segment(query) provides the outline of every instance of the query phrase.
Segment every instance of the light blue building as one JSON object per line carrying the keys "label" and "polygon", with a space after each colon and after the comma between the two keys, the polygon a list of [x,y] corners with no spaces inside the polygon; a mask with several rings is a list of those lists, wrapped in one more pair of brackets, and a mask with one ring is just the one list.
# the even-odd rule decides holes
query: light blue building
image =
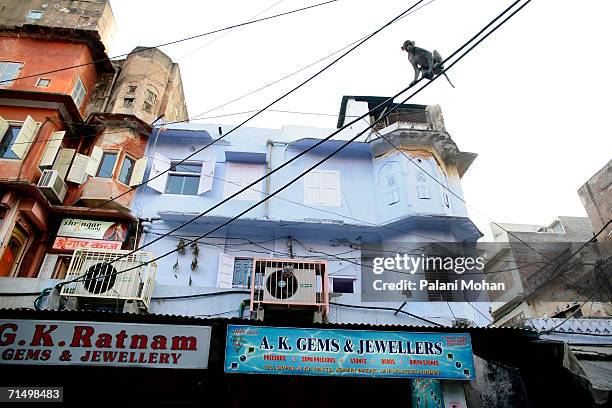
{"label": "light blue building", "polygon": [[[191,246],[157,261],[157,277],[150,308],[151,313],[229,317],[247,313],[254,259],[326,260],[329,306],[327,318],[330,322],[350,322],[424,324],[412,316],[383,308],[397,309],[402,301],[361,303],[361,249],[363,245],[423,242],[474,242],[482,235],[468,217],[462,198],[461,179],[477,155],[460,151],[447,133],[439,106],[404,105],[369,132],[274,197],[199,242],[197,251]],[[165,233],[214,206],[243,187],[309,148],[336,130],[286,126],[281,129],[242,127],[195,155],[186,162],[137,189],[132,212],[143,221],[140,245],[151,244],[145,249],[158,256],[177,247],[180,243],[210,231],[276,190],[372,123],[392,104],[374,111],[369,121],[357,122],[271,176],[168,237],[159,238]],[[173,124],[154,129],[145,153],[149,158],[145,178],[151,178],[228,132],[233,127],[228,125]],[[401,310],[444,324],[452,324],[454,318],[463,318],[483,324],[483,317],[471,305],[459,302],[429,301],[432,297],[408,302]],[[356,116],[367,112],[387,98],[344,96],[338,122],[338,129]],[[399,150],[389,144],[381,135],[390,140]]]}

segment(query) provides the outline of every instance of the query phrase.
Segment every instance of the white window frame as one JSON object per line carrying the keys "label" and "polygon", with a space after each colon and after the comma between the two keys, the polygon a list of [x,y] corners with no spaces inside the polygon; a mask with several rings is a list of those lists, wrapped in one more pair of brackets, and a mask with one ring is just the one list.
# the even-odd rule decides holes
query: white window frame
{"label": "white window frame", "polygon": [[[26,13],[26,17],[27,19],[38,20],[42,19],[44,12],[44,10],[41,10],[34,9],[30,10]],[[39,17],[31,17],[32,12],[33,13],[39,13]]]}
{"label": "white window frame", "polygon": [[[87,89],[84,84],[81,77],[79,76],[78,76],[73,88],[71,94],[70,94],[76,106],[80,109],[84,101],[87,94]],[[75,92],[78,92],[78,87],[82,88],[82,94],[80,91],[75,97]]]}
{"label": "white window frame", "polygon": [[356,292],[356,285],[355,285],[357,278],[356,276],[344,275],[331,275],[329,278],[329,287],[330,293],[336,293],[338,292],[334,292],[333,283],[334,279],[342,279],[351,280],[352,282],[352,292],[348,293],[344,292],[339,292],[342,294],[355,294]]}
{"label": "white window frame", "polygon": [[[38,78],[36,85],[36,87],[43,88],[49,88],[51,84],[52,80],[48,78]],[[48,81],[48,84],[46,85],[41,85],[41,81]]]}
{"label": "white window frame", "polygon": [[[129,187],[132,176],[134,172],[134,169],[138,160],[138,159],[131,155],[126,153],[126,154],[122,155],[122,159],[120,160],[121,164],[119,166],[119,171],[117,174],[117,180],[119,183]],[[121,172],[123,168],[124,162],[126,158],[128,158],[133,161],[133,163],[131,171],[127,180],[127,184],[120,180]]]}
{"label": "white window frame", "polygon": [[184,162],[177,165],[178,161],[171,161],[170,165],[170,169],[167,173],[168,176],[164,190],[164,194],[168,195],[185,196],[190,196],[197,197],[198,195],[196,190],[196,194],[184,194],[168,193],[168,185],[170,181],[172,175],[183,176],[198,177],[198,186],[201,176],[201,169],[199,173],[191,172],[182,172],[177,170],[175,166],[179,166],[184,164],[187,165],[196,165],[203,166],[203,163],[194,161]]}
{"label": "white window frame", "polygon": [[[341,207],[342,203],[341,178],[340,172],[335,170],[312,170],[303,177],[304,191],[304,203],[310,205],[320,205]],[[312,194],[309,193],[309,189],[317,189],[322,190],[326,188],[319,185],[310,184],[310,181],[314,175],[319,175],[319,180],[322,175],[331,175],[335,176],[335,184],[336,192],[334,201],[317,200],[313,199]]]}
{"label": "white window frame", "polygon": [[2,76],[4,72],[8,66],[8,64],[14,64],[19,65],[19,68],[16,73],[14,77],[9,81],[11,82],[4,82],[0,83],[0,87],[6,86],[10,86],[13,84],[14,80],[18,78],[20,73],[23,68],[24,63],[20,62],[10,61],[0,61],[0,65],[2,64],[6,64],[6,66],[2,67],[0,70],[0,80],[3,80]]}
{"label": "white window frame", "polygon": [[[22,121],[14,120],[4,119],[9,126],[10,127],[19,127],[21,132],[29,119],[31,119],[36,126],[36,127],[33,131],[33,135],[31,141],[29,141],[22,158],[6,158],[0,157],[0,160],[21,161],[25,160],[33,144],[35,144],[41,127],[41,123],[36,121],[28,115],[27,119]],[[0,137],[0,143],[5,135],[3,133]],[[13,150],[16,155],[18,153]],[[27,143],[25,142],[18,142],[19,143]],[[17,144],[18,139],[16,139]]]}
{"label": "white window frame", "polygon": [[[121,157],[121,150],[108,150],[102,149],[103,153],[98,164],[95,174],[94,178],[104,179],[108,180],[109,179],[115,179],[115,175],[117,168],[119,160],[119,157]],[[113,169],[110,177],[101,177],[98,175],[103,162],[104,156],[107,154],[114,154],[116,155],[115,162],[113,166]]]}

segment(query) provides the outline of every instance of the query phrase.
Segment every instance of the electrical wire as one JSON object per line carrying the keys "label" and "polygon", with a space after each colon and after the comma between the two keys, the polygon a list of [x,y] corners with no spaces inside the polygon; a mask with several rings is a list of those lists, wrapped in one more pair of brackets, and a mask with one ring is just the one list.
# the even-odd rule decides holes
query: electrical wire
{"label": "electrical wire", "polygon": [[417,2],[385,24],[367,36],[324,67],[273,101],[257,112],[250,116],[221,136],[189,154],[188,156],[171,166],[167,169],[146,180],[129,188],[129,189],[115,197],[114,197],[88,209],[87,212],[97,209],[127,194],[133,190],[151,181],[172,170],[175,166],[183,163],[212,145],[222,140],[251,120],[256,117],[275,104],[301,88],[313,80],[377,34],[397,21],[401,17],[411,11],[417,6],[425,0],[418,0]]}
{"label": "electrical wire", "polygon": [[[337,0],[329,0],[327,1],[304,7],[262,18],[233,25],[180,39],[148,47],[144,47],[130,52],[118,55],[112,57],[108,57],[108,60],[111,60],[125,57],[142,52],[151,50],[203,37],[217,33],[260,22],[304,11],[339,1]],[[15,81],[36,77],[49,74],[78,68],[95,64],[101,62],[107,61],[107,58],[102,58],[93,61],[70,66],[30,75],[20,77],[9,80],[1,80],[0,85],[4,83],[11,83]]]}
{"label": "electrical wire", "polygon": [[[600,234],[604,232],[607,227],[612,224],[612,218],[589,240],[582,245],[567,258],[563,262],[559,262],[558,266],[554,269],[550,276],[546,281],[539,285],[528,293],[522,296],[522,300],[526,299],[528,297],[534,293],[556,276],[562,266],[568,262],[572,258],[585,248],[588,244],[595,241]],[[493,322],[490,324],[493,324],[497,321],[506,316],[518,307],[523,301],[516,304]],[[561,253],[556,257],[538,270],[534,274],[539,272],[543,270],[548,266],[553,265],[551,264],[563,254]]]}
{"label": "electrical wire", "polygon": [[[440,77],[439,75],[433,78],[422,87],[411,94],[401,102],[390,109],[386,112],[369,127],[360,132],[331,153],[267,197],[261,200],[227,221],[197,238],[185,244],[186,246],[208,236],[212,233],[217,231],[239,218],[261,204],[282,191],[324,162],[339,152],[379,122],[383,120],[408,100],[420,92]],[[511,18],[524,8],[531,0],[528,1],[515,10],[500,23],[473,44],[446,68],[442,70],[441,75],[450,69],[493,33],[503,25]],[[487,30],[491,26],[515,6],[521,0],[518,0],[513,3],[505,10],[491,21],[473,37],[465,43],[450,56],[443,63],[447,61],[460,52]],[[138,266],[100,276],[95,279],[113,276],[129,271],[154,262],[167,256],[178,250],[178,248],[161,255],[149,261],[142,263]],[[387,99],[374,109],[376,109],[415,86],[423,80],[421,77],[417,82],[412,84],[405,88],[396,95]],[[212,210],[223,203],[219,203],[200,215],[184,223],[179,227],[168,233],[169,234],[194,221]],[[58,286],[62,286],[70,283],[84,281],[93,279],[82,276],[71,280],[59,283]],[[257,180],[234,194],[238,195],[261,180]],[[134,252],[130,252],[107,263],[109,265],[126,256]],[[327,138],[312,146],[314,147],[324,142]],[[139,249],[152,244],[155,240],[139,248]],[[342,128],[328,137],[329,138],[343,129]],[[367,116],[371,112],[367,112],[362,117]],[[230,200],[232,196],[223,201]],[[345,125],[349,127],[352,123]]]}
{"label": "electrical wire", "polygon": [[387,311],[391,311],[395,313],[400,312],[398,313],[404,314],[417,319],[438,327],[447,327],[443,325],[428,319],[411,313],[401,309],[397,309],[386,307],[374,306],[354,305],[335,302],[330,301],[329,304],[335,306],[351,308],[359,309],[382,310]]}

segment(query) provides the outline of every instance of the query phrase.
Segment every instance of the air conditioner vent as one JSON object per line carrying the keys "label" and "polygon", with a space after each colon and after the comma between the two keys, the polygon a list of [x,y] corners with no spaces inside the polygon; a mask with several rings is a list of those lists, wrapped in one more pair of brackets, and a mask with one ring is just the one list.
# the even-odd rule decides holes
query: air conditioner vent
{"label": "air conditioner vent", "polygon": [[61,204],[66,196],[67,189],[66,185],[59,174],[56,170],[44,170],[41,176],[37,185],[41,191],[47,198],[51,203],[56,204]]}
{"label": "air conditioner vent", "polygon": [[134,301],[143,309],[148,310],[150,302],[156,275],[156,264],[152,262],[153,254],[148,252],[112,251],[105,251],[77,249],[73,255],[66,276],[67,285],[62,286],[61,296],[84,298],[87,302],[112,303],[129,300]]}

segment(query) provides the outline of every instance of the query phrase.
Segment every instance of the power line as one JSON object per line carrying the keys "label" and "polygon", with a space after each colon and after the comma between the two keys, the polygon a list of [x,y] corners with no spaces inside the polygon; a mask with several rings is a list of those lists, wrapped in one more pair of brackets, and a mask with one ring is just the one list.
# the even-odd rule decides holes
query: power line
{"label": "power line", "polygon": [[[388,116],[408,100],[420,92],[440,77],[436,76],[422,87],[394,106],[385,113],[370,126],[363,130],[318,162],[277,190],[232,218],[195,239],[190,241],[181,247],[185,247],[219,230],[287,188],[302,177],[346,147],[363,134]],[[532,0],[528,1],[514,11],[505,19],[472,45],[468,49],[446,68],[442,71],[440,75],[450,69],[487,38],[527,5]],[[198,219],[223,203],[240,194],[274,172],[291,162],[291,160],[261,178],[255,181],[221,202],[169,232],[168,235]],[[453,56],[457,54],[482,34],[491,26],[517,4],[521,0],[517,0],[499,15],[490,22],[474,36],[453,53],[450,57],[443,61],[443,63]],[[163,258],[177,251],[178,248],[163,254],[149,261],[142,263],[138,266],[110,273],[96,278],[98,279],[123,273],[151,263]],[[382,102],[374,110],[410,89],[423,80],[421,77],[417,82],[408,86],[394,96]],[[93,279],[82,276],[71,280],[58,283],[58,287],[71,283]],[[343,127],[317,143],[311,149],[319,145],[345,128]],[[136,250],[105,263],[108,265],[137,251]],[[150,245],[160,239],[159,238],[137,249],[139,250]],[[344,126],[349,126],[361,119],[360,118]],[[361,118],[371,113],[367,112]]]}
{"label": "power line", "polygon": [[[252,24],[304,11],[321,6],[336,2],[337,0],[330,0],[312,5],[282,13],[233,25],[203,33],[164,43],[149,47],[145,47],[123,54],[118,55],[111,57],[107,57],[111,60],[126,57],[138,53],[179,43],[225,31]],[[78,68],[95,64],[101,62],[105,62],[107,58],[103,58],[94,61],[70,66],[66,67],[8,80],[4,80],[0,81],[0,84],[7,83],[11,83],[15,81],[36,77],[49,74]]]}
{"label": "power line", "polygon": [[186,157],[167,169],[132,187],[119,195],[88,209],[86,212],[88,212],[103,206],[125,195],[131,191],[151,181],[172,170],[175,166],[184,162],[207,148],[223,139],[266,110],[278,102],[304,86],[342,59],[350,53],[380,32],[394,23],[400,18],[425,0],[420,0],[372,33],[367,36],[341,55],[311,76],[267,105],[263,108],[246,119],[218,138],[213,140],[209,143],[191,153]]}
{"label": "power line", "polygon": [[[234,31],[235,27],[234,29],[228,30],[224,32],[220,35],[207,42],[201,46],[178,58],[175,62],[178,62],[200,50],[208,46]],[[259,12],[248,19],[249,22],[256,18],[285,1],[286,0],[279,0],[270,6]],[[155,74],[167,68],[162,67],[149,74],[147,74],[142,78],[135,81],[129,82],[132,84],[138,84]],[[172,66],[173,62],[168,66],[168,68]]]}
{"label": "power line", "polygon": [[[590,243],[595,241],[600,234],[604,232],[607,227],[612,223],[612,219],[610,219],[591,239],[583,244],[567,258],[563,261],[559,263],[557,267],[551,273],[549,279],[539,285],[528,293],[522,296],[521,301],[516,304],[493,322],[491,324],[495,323],[497,321],[506,316],[518,307],[522,302],[525,299],[550,281],[560,270],[560,268],[581,251]],[[539,272],[543,270],[554,262],[561,257],[562,253],[561,253],[552,260],[548,262],[537,271],[534,274]]]}

